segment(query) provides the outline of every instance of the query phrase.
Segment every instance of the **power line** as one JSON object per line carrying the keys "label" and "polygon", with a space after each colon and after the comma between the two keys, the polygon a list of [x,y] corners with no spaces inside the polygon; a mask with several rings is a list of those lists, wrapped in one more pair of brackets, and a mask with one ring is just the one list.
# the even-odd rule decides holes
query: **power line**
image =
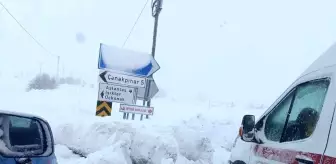
{"label": "power line", "polygon": [[34,38],[22,24],[13,16],[15,15],[12,15],[10,11],[6,8],[2,2],[0,2],[0,4],[3,8],[16,22],[28,35],[32,38],[35,42],[36,43],[49,54],[53,56],[57,56],[53,54],[42,45],[39,41]]}
{"label": "power line", "polygon": [[122,47],[124,47],[129,38],[133,31],[135,27],[139,20],[139,19],[141,16],[149,1],[150,0],[146,0],[146,2],[138,16],[133,26],[126,39],[124,42]]}

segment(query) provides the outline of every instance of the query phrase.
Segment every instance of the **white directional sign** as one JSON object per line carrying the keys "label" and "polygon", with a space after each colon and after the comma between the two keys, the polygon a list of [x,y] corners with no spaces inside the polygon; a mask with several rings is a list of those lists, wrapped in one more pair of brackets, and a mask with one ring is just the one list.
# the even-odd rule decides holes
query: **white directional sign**
{"label": "white directional sign", "polygon": [[120,108],[119,110],[120,112],[131,113],[138,114],[149,115],[153,115],[154,109],[154,107],[150,107],[140,106],[132,105],[120,104]]}
{"label": "white directional sign", "polygon": [[108,71],[100,70],[100,75],[99,73],[100,79],[100,81],[106,83],[112,83],[126,86],[142,88],[145,88],[146,84],[146,78],[142,77],[138,77],[127,75],[120,74]]}
{"label": "white directional sign", "polygon": [[138,88],[137,98],[140,100],[148,100],[153,98],[159,91],[158,87],[155,82],[154,79],[151,79],[149,78],[147,79],[151,81],[149,87],[150,85],[149,91],[147,96],[147,98],[145,94],[146,88]]}
{"label": "white directional sign", "polygon": [[123,86],[119,86],[111,84],[104,83],[100,83],[99,86],[99,93],[98,100],[101,101],[114,102],[126,104],[135,104],[136,102],[136,92],[135,88],[132,88]]}

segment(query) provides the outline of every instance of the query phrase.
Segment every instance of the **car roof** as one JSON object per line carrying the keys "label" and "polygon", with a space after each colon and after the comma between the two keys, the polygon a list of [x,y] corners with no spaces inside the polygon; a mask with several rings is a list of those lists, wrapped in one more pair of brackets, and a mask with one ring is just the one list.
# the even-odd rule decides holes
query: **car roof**
{"label": "car roof", "polygon": [[309,66],[301,75],[302,76],[306,75],[313,72],[320,70],[327,67],[331,67],[336,65],[336,43],[335,43],[326,50],[328,51],[326,51]]}
{"label": "car roof", "polygon": [[39,116],[31,114],[19,112],[10,111],[4,110],[0,110],[0,114],[16,115],[19,115],[24,117],[35,118],[40,119],[46,122],[47,122],[45,119]]}

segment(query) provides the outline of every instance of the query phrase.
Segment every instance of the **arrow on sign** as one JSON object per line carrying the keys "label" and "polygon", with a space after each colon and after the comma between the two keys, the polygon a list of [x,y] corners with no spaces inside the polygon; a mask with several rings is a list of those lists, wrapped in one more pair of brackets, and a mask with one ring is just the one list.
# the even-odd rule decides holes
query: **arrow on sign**
{"label": "arrow on sign", "polygon": [[108,71],[105,71],[103,72],[99,75],[101,79],[105,82],[107,82],[106,78],[105,77],[105,76],[107,72]]}
{"label": "arrow on sign", "polygon": [[104,91],[102,91],[100,95],[101,95],[102,99],[104,96]]}

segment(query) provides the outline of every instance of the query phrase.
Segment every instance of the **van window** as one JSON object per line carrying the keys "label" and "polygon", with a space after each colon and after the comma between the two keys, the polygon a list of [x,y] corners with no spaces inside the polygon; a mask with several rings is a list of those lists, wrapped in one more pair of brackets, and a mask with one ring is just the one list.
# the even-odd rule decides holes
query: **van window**
{"label": "van window", "polygon": [[273,109],[267,118],[265,124],[265,135],[267,139],[273,141],[277,141],[279,142],[283,131],[290,106],[293,97],[293,93],[292,93],[286,97],[280,104]]}
{"label": "van window", "polygon": [[321,79],[303,83],[294,88],[292,92],[271,111],[266,118],[264,132],[267,139],[272,141],[279,142],[293,141],[308,138],[313,132],[320,115],[323,105],[329,84],[330,83],[328,79]]}
{"label": "van window", "polygon": [[285,129],[283,138],[281,142],[292,141],[299,140],[307,138],[312,134],[315,129],[316,124],[319,118],[323,105],[329,84],[328,80],[325,79],[323,80],[314,81],[302,84],[303,85],[298,86],[289,117],[287,125]]}

